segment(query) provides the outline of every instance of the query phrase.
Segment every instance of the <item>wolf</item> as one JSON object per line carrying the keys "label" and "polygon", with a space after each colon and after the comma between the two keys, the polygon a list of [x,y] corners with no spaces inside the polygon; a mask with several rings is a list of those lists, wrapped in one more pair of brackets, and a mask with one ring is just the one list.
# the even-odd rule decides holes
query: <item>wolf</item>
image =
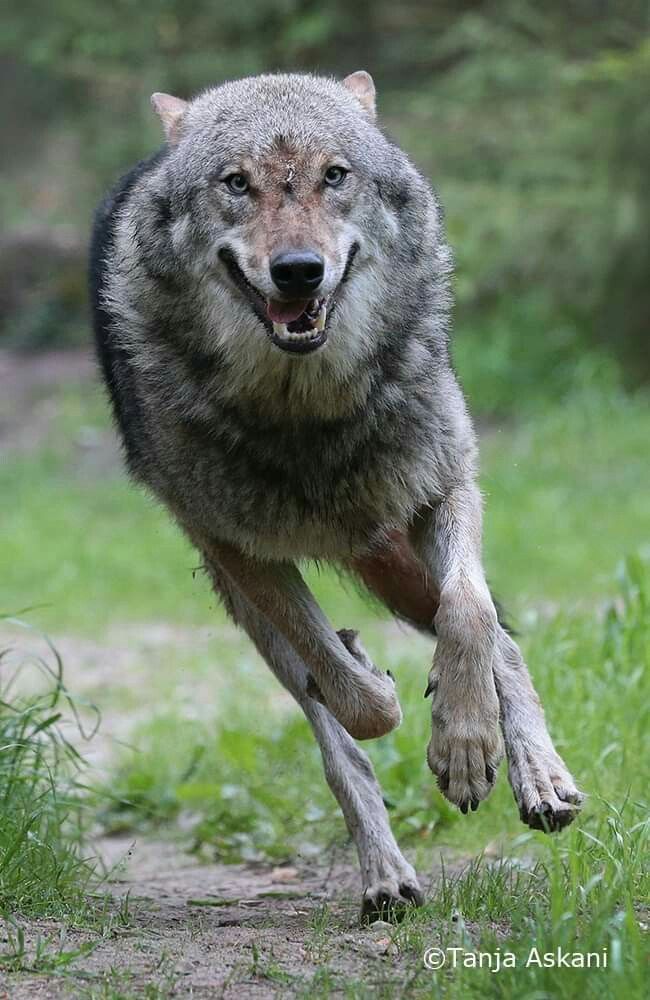
{"label": "wolf", "polygon": [[187,101],[158,92],[151,99],[165,132],[164,146],[123,178],[97,211],[91,247],[90,280],[97,350],[131,475],[162,501],[199,552],[218,596],[305,713],[320,747],[326,777],[357,847],[362,879],[362,916],[368,921],[424,900],[415,871],[397,847],[370,760],[355,742],[388,734],[402,719],[394,678],[373,665],[354,629],[334,629],[307,586],[298,567],[302,560],[320,560],[353,575],[397,617],[437,638],[426,693],[432,700],[432,732],[426,758],[443,794],[466,814],[491,793],[503,755],[522,820],[532,828],[556,831],[574,819],[583,797],[552,743],[541,707],[517,644],[499,620],[481,565],[482,500],[477,485],[477,442],[470,417],[449,356],[452,256],[445,239],[440,204],[428,183],[376,123],[374,83],[362,70],[341,81],[308,74],[271,74],[224,83]]}

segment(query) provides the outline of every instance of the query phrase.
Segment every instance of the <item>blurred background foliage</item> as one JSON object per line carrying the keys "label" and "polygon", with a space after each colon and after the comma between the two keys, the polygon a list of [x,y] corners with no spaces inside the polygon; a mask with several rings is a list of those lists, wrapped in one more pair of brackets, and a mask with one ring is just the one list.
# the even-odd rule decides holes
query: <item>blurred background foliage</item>
{"label": "blurred background foliage", "polygon": [[93,204],[124,169],[160,144],[158,125],[149,108],[149,94],[159,89],[186,96],[226,78],[272,70],[305,70],[342,75],[361,67],[371,70],[378,88],[382,124],[411,154],[440,192],[458,262],[456,360],[476,411],[495,416],[564,397],[580,384],[641,383],[650,379],[650,352],[647,347],[650,304],[650,6],[645,0],[546,0],[448,0],[358,1],[252,0],[245,4],[175,0],[115,0],[111,4],[74,0],[25,0],[4,14],[0,34],[0,82],[5,91],[0,246],[0,346],[31,348],[88,342],[83,256]]}

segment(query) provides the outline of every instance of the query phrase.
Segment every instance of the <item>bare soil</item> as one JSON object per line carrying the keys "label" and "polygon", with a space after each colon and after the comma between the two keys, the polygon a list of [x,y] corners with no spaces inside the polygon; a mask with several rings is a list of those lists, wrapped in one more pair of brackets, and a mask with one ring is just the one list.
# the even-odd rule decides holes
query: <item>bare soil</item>
{"label": "bare soil", "polygon": [[[300,862],[290,867],[202,864],[165,841],[110,837],[96,845],[109,865],[121,860],[108,888],[125,919],[85,957],[76,960],[64,975],[16,973],[4,977],[5,996],[17,1000],[106,995],[97,991],[103,983],[111,983],[117,995],[141,995],[155,983],[164,997],[256,997],[318,995],[310,982],[326,966],[343,994],[345,982],[362,982],[367,989],[408,980],[417,970],[411,957],[400,956],[391,939],[391,928],[382,922],[363,929],[358,920],[358,876],[349,853],[326,864]],[[24,926],[28,952],[35,950],[37,937],[50,939],[53,954],[60,945],[55,921],[33,921]],[[64,950],[73,950],[98,937],[87,930],[67,929]],[[429,874],[430,889],[438,878],[438,871]]]}
{"label": "bare soil", "polygon": [[96,378],[96,365],[90,350],[51,351],[35,353],[0,351],[0,452],[18,451],[28,451],[38,446],[46,435],[57,407],[56,392],[65,384]]}

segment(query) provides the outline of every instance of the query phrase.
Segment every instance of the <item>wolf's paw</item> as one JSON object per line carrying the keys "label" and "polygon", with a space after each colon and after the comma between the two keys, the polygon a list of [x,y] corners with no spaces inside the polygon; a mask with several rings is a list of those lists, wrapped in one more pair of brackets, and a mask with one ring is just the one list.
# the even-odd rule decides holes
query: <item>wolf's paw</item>
{"label": "wolf's paw", "polygon": [[388,922],[400,922],[409,906],[422,906],[424,902],[424,894],[419,884],[414,870],[403,857],[399,863],[388,865],[364,890],[362,899],[361,922],[368,924],[380,920]]}
{"label": "wolf's paw", "polygon": [[416,880],[411,882],[382,881],[367,888],[363,894],[362,901],[361,922],[369,924],[379,920],[391,923],[400,922],[409,906],[421,906],[424,902],[424,895]]}
{"label": "wolf's paw", "polygon": [[572,777],[559,756],[551,747],[541,749],[529,746],[524,739],[508,747],[508,759],[509,779],[519,810],[521,821],[533,829],[556,833],[571,823],[579,813],[584,796],[576,787]]}
{"label": "wolf's paw", "polygon": [[458,692],[451,693],[442,689],[439,678],[430,676],[427,693],[433,693],[432,716],[432,735],[427,752],[428,765],[437,779],[439,788],[448,800],[459,807],[465,815],[470,807],[474,812],[481,801],[489,795],[495,783],[499,765],[504,755],[502,739],[498,723],[499,711],[496,692],[487,687],[480,699],[470,709],[469,698],[458,697]]}
{"label": "wolf's paw", "polygon": [[364,670],[353,673],[340,673],[337,677],[337,685],[326,692],[310,674],[307,684],[307,694],[324,705],[352,737],[360,740],[376,738],[389,733],[401,723],[402,715],[392,675],[388,672],[384,674],[375,666],[363,647],[355,630],[341,629],[337,634],[346,650]]}

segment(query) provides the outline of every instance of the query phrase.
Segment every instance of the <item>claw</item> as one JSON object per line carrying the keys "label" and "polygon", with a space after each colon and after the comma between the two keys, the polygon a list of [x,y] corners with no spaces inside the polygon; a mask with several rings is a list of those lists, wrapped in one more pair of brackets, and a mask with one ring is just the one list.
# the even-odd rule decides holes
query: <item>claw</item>
{"label": "claw", "polygon": [[578,814],[579,810],[575,808],[554,809],[551,803],[544,801],[539,805],[529,810],[522,806],[520,813],[521,820],[532,829],[539,830],[548,834],[558,832],[571,823]]}
{"label": "claw", "polygon": [[404,883],[399,885],[400,895],[416,906],[422,906],[424,903],[424,895],[419,886],[415,886]]}
{"label": "claw", "polygon": [[421,906],[424,902],[424,895],[417,884],[401,883],[391,890],[387,888],[376,893],[367,890],[363,897],[361,917],[362,923],[369,924],[379,920],[394,923],[401,921],[408,909],[413,906]]}

